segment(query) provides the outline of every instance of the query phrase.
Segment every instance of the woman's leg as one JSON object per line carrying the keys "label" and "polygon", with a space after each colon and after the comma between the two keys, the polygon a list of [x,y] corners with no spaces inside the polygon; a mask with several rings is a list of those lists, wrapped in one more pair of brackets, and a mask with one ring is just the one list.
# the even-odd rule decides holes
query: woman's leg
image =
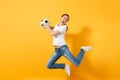
{"label": "woman's leg", "polygon": [[74,64],[74,65],[79,66],[82,59],[84,55],[84,50],[82,48],[77,57],[74,57],[70,51],[69,50],[67,46],[63,51],[65,53],[63,55]]}
{"label": "woman's leg", "polygon": [[54,52],[54,53],[49,60],[47,66],[49,69],[64,69],[65,65],[65,64],[60,63],[60,64],[55,63],[62,55],[62,53],[61,53],[57,51],[58,52]]}

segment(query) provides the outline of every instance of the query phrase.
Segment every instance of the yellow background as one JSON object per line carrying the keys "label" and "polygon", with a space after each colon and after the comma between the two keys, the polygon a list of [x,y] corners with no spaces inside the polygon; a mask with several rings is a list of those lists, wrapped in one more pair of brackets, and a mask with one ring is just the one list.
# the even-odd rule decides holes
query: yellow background
{"label": "yellow background", "polygon": [[[120,0],[1,0],[0,3],[0,80],[120,80]],[[59,21],[60,17],[63,13],[68,13],[70,16],[70,20],[68,23],[69,29],[67,33],[66,39],[71,52],[73,52],[75,56],[79,53],[79,48],[83,45],[91,45],[93,48],[93,50],[86,53],[80,66],[76,67],[63,57],[57,62],[64,62],[71,65],[71,76],[72,77],[68,78],[64,70],[50,70],[46,68],[46,64],[53,52],[55,48],[51,45],[52,43],[52,38],[46,29],[42,29],[39,25],[40,19],[47,18],[51,21],[51,25],[55,25]]]}

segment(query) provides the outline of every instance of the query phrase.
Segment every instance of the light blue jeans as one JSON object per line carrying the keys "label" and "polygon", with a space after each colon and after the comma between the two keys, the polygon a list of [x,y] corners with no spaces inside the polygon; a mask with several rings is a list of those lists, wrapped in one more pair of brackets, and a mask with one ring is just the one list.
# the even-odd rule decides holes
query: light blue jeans
{"label": "light blue jeans", "polygon": [[77,57],[74,57],[70,51],[69,50],[67,45],[64,45],[59,48],[55,48],[55,51],[49,60],[47,66],[47,68],[52,69],[64,69],[65,68],[65,64],[63,63],[58,63],[60,64],[56,63],[55,62],[62,56],[66,57],[69,61],[71,61],[75,66],[79,66],[82,59],[84,55],[84,51],[82,48]]}

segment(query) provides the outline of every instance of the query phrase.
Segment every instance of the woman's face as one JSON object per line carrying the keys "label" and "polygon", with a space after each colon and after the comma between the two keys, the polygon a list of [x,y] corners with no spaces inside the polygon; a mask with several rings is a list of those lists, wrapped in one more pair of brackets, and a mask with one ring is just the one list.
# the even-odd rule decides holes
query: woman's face
{"label": "woman's face", "polygon": [[62,17],[61,18],[61,22],[64,24],[69,21],[69,17],[65,15]]}

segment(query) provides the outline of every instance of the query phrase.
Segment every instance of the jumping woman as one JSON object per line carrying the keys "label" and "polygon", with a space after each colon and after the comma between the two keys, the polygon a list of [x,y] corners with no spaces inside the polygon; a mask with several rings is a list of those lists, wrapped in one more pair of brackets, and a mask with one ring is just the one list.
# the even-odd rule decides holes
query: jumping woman
{"label": "jumping woman", "polygon": [[79,66],[81,62],[84,55],[84,52],[91,50],[93,48],[90,46],[82,46],[80,49],[80,51],[77,57],[73,56],[73,55],[70,51],[65,41],[65,35],[68,28],[66,24],[69,20],[69,18],[70,18],[68,14],[63,14],[61,17],[60,21],[58,21],[60,22],[56,24],[54,28],[52,28],[48,25],[45,25],[45,27],[51,35],[53,38],[53,45],[55,48],[55,50],[53,54],[49,60],[47,64],[47,68],[52,69],[61,69],[65,70],[68,76],[70,76],[70,67],[67,63],[67,65],[62,63],[54,63],[62,56],[64,56],[66,58],[76,66]]}

